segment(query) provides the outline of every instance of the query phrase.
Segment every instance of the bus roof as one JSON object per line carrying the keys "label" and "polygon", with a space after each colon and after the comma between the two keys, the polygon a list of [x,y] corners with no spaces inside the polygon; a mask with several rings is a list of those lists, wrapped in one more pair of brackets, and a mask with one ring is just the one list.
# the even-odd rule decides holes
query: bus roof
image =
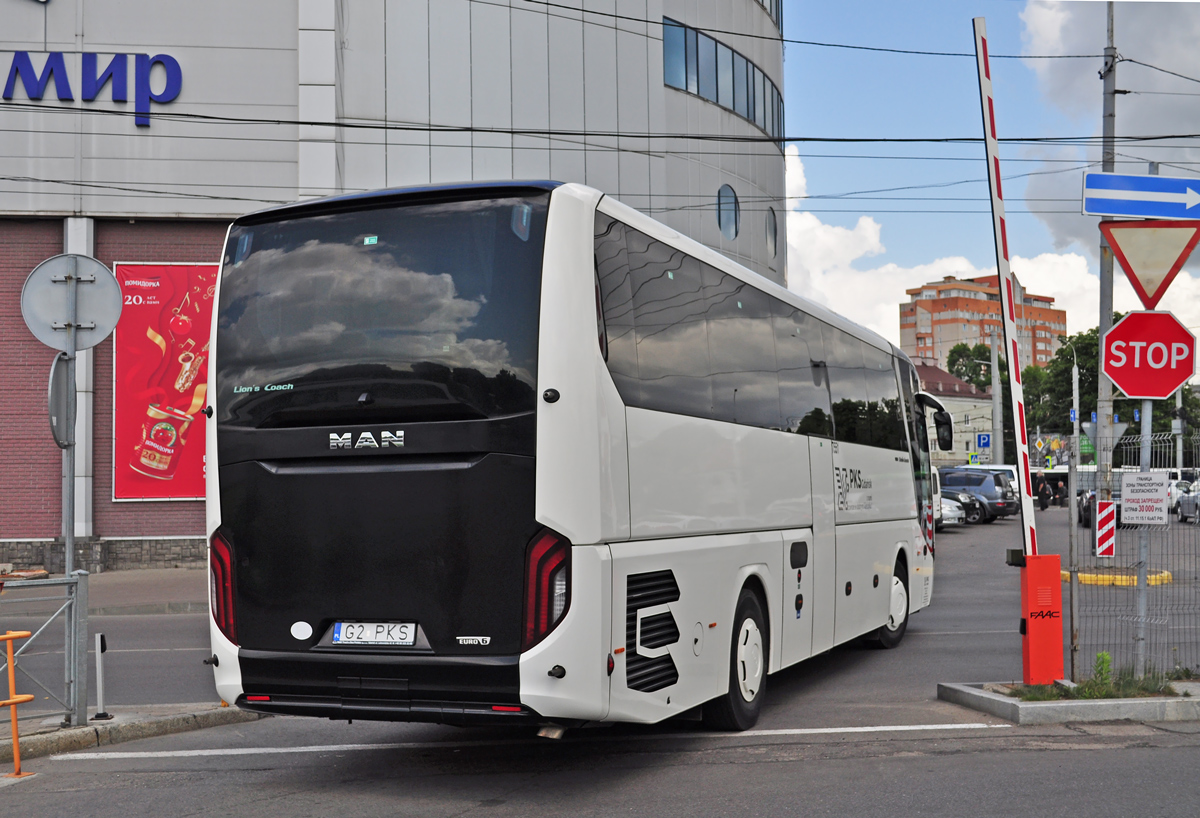
{"label": "bus roof", "polygon": [[550,192],[564,183],[545,180],[517,181],[488,181],[392,188],[331,196],[285,204],[253,212],[237,218],[233,223],[241,225],[304,217],[345,210],[351,210],[432,199],[456,198],[456,194],[467,193],[478,195],[518,195],[522,192]]}

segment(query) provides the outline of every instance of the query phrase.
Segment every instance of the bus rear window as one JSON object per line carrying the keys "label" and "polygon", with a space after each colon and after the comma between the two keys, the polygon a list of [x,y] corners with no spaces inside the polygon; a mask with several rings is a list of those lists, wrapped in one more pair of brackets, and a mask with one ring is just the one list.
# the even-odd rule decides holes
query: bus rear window
{"label": "bus rear window", "polygon": [[258,428],[336,425],[345,423],[456,420],[491,418],[534,411],[541,267],[549,194],[384,207],[232,228],[225,253],[219,305],[215,378],[220,423]]}

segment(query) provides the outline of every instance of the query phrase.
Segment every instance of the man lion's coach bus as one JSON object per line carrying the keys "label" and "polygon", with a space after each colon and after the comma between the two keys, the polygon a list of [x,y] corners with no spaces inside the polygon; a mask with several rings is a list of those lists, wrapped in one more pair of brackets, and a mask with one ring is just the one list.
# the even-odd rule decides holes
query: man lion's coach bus
{"label": "man lion's coach bus", "polygon": [[932,497],[926,410],[949,425],[936,400],[921,393],[910,360],[885,340],[586,186],[537,182],[390,190],[293,204],[242,217],[231,225],[218,284],[207,458],[213,666],[221,698],[258,712],[404,721],[575,725],[602,721],[655,722],[699,706],[712,727],[743,730],[756,722],[769,674],[865,634],[890,647],[900,643],[910,614],[929,604],[933,585]]}

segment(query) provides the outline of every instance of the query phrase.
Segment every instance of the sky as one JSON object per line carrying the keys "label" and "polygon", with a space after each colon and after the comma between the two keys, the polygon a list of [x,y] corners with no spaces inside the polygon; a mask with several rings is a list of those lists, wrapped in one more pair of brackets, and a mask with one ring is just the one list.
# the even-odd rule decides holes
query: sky
{"label": "sky", "polygon": [[[1011,267],[1028,291],[1053,297],[1066,312],[1068,334],[1097,326],[1099,302],[1099,218],[1080,216],[1083,168],[1099,171],[1102,106],[1101,55],[1106,44],[1106,3],[1090,1],[998,0],[785,0],[784,37],[792,40],[887,49],[965,53],[971,57],[915,55],[794,43],[785,43],[786,135],[803,139],[787,146],[788,286],[899,343],[899,303],[909,300],[904,290],[950,275],[965,277],[994,273],[996,264],[983,144],[834,142],[809,140],[980,138],[983,130],[971,18],[986,19],[999,138],[1093,137],[1097,145],[1000,144]],[[1200,133],[1200,3],[1117,2],[1114,14],[1114,42],[1118,52],[1117,89],[1116,126],[1117,137]],[[1159,161],[1161,176],[1200,177],[1200,138],[1118,144],[1116,173],[1146,174],[1150,160]],[[1157,308],[1174,312],[1195,333],[1200,333],[1200,256],[1198,252],[1174,281]],[[1117,264],[1114,274],[1114,308],[1121,311],[1143,308]],[[1033,55],[1096,55],[1084,58],[1029,59]],[[1136,64],[1134,60],[1188,77],[1182,78]]]}

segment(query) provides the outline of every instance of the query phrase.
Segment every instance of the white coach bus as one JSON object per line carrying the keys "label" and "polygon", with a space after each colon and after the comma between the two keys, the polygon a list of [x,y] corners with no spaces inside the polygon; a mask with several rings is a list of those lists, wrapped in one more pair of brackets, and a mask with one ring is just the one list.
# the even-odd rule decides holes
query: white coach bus
{"label": "white coach bus", "polygon": [[601,721],[655,722],[699,706],[712,727],[743,730],[756,722],[769,674],[865,634],[890,647],[900,643],[910,614],[930,604],[934,565],[927,407],[948,437],[949,416],[919,388],[912,363],[887,341],[585,186],[526,182],[393,190],[310,201],[248,215],[233,222],[223,259],[214,325],[207,509],[212,597],[211,639],[217,691],[224,700],[258,712],[406,721],[575,725]]}

